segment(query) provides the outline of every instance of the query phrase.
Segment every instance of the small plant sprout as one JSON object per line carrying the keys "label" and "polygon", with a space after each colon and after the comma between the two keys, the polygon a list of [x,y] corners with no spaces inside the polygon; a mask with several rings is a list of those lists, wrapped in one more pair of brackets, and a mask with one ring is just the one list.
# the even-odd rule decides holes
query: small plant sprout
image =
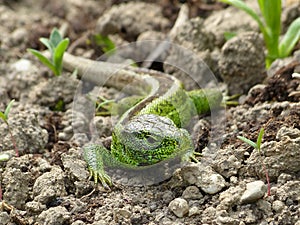
{"label": "small plant sprout", "polygon": [[290,55],[294,47],[297,43],[300,38],[300,17],[299,17],[291,23],[287,31],[281,40],[279,42],[281,31],[281,0],[257,0],[263,19],[260,18],[257,13],[253,11],[250,7],[240,0],[218,0],[220,1],[234,6],[244,11],[254,19],[258,24],[260,31],[262,32],[265,43],[267,50],[266,65],[267,69],[275,59],[280,58],[284,58]]}
{"label": "small plant sprout", "polygon": [[47,47],[50,52],[51,56],[51,59],[49,59],[45,56],[39,51],[34,49],[28,49],[28,51],[32,53],[34,55],[45,65],[53,71],[54,75],[58,76],[61,75],[62,69],[62,63],[64,53],[68,47],[69,43],[69,38],[63,38],[57,28],[54,28],[51,33],[49,39],[45,38],[40,38],[39,40]]}
{"label": "small plant sprout", "polygon": [[109,54],[113,54],[114,52],[113,50],[115,49],[115,45],[113,41],[107,36],[104,36],[100,34],[97,34],[93,36],[93,39],[96,45],[100,47],[103,51],[105,53]]}
{"label": "small plant sprout", "polygon": [[[7,106],[4,112],[1,112],[0,110],[0,117],[6,124],[7,125],[11,140],[14,146],[16,155],[18,158],[19,154],[19,153],[16,142],[12,134],[9,123],[8,122],[8,116],[13,104],[15,100],[11,100]],[[0,158],[2,159],[2,161],[7,158],[7,155],[3,154]]]}
{"label": "small plant sprout", "polygon": [[[259,133],[257,139],[256,143],[242,136],[237,136],[237,138],[251,146],[257,150],[260,155],[260,153],[262,140],[263,138],[264,130],[265,129],[261,128]],[[266,169],[265,165],[262,161],[262,164],[265,174],[267,182],[268,188],[268,196],[270,196],[271,195],[270,190],[270,184],[268,172]]]}

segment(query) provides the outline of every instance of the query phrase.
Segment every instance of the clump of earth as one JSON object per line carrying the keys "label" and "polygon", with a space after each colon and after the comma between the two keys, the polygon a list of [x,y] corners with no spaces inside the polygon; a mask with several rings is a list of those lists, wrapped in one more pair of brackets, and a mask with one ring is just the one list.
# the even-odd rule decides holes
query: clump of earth
{"label": "clump of earth", "polygon": [[[56,0],[50,2],[26,0],[2,1],[0,7],[0,72],[0,110],[4,111],[11,99],[15,99],[7,124],[0,121],[0,156],[8,156],[7,160],[0,161],[1,208],[0,225],[29,224],[78,225],[135,224],[164,225],[201,224],[236,225],[257,224],[300,225],[300,101],[300,79],[291,75],[300,72],[300,52],[298,44],[289,58],[275,60],[268,70],[265,66],[264,43],[256,23],[242,11],[211,1],[188,2],[190,13],[178,28],[170,34],[180,8],[180,3],[172,1],[66,1],[62,3]],[[90,109],[76,110],[74,102],[79,105],[83,101],[78,94],[80,81],[72,73],[65,71],[57,77],[28,52],[27,47],[45,51],[44,47],[39,41],[39,37],[48,37],[54,27],[59,28],[70,41],[69,52],[75,55],[95,59],[99,58],[120,63],[132,60],[146,59],[161,42],[167,39],[173,44],[193,52],[191,57],[179,54],[176,48],[167,48],[155,56],[150,68],[173,75],[182,81],[186,89],[219,87],[227,96],[239,95],[233,100],[235,104],[222,107],[216,112],[196,118],[189,130],[197,151],[202,156],[197,156],[198,162],[190,162],[170,172],[170,176],[155,183],[139,182],[140,173],[131,177],[123,175],[122,171],[116,171],[113,175],[115,184],[109,192],[91,179],[83,154],[82,146],[92,138],[109,148],[112,130],[117,118],[98,114],[93,119],[93,128],[90,127]],[[118,46],[127,46],[136,41],[136,47],[120,48],[117,56],[103,55],[103,48],[95,41],[98,34],[106,35]],[[300,16],[300,1],[285,1],[282,18],[283,30],[296,18]],[[123,97],[118,90],[108,87],[92,90],[87,87],[93,98],[101,95],[104,99],[119,99]],[[261,127],[265,130],[260,152],[237,139],[238,134],[255,142]],[[236,36],[226,41],[223,32],[236,32]],[[245,1],[257,11],[256,1]],[[264,166],[271,182],[268,188]],[[15,140],[18,150],[18,157],[10,133]],[[182,69],[197,75],[191,78]],[[171,65],[161,62],[176,62],[177,68]],[[214,80],[208,80],[207,73],[213,76]],[[91,137],[91,128],[96,134]]]}

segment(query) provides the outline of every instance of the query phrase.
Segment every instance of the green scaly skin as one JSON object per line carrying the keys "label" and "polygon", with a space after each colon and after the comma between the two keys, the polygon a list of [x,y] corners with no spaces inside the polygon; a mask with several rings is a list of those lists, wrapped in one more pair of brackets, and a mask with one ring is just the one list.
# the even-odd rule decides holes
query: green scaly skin
{"label": "green scaly skin", "polygon": [[[112,136],[111,153],[101,145],[92,144],[84,148],[84,154],[91,174],[94,178],[96,183],[100,181],[105,188],[109,188],[112,184],[111,178],[106,173],[104,169],[104,163],[110,167],[130,168],[134,169],[153,165],[167,159],[171,159],[181,155],[182,160],[189,160],[193,155],[194,147],[190,136],[186,129],[181,128],[187,126],[193,116],[209,112],[211,108],[218,107],[222,99],[221,93],[216,90],[195,90],[188,92],[183,89],[181,82],[172,76],[154,71],[134,68],[130,67],[122,68],[115,64],[111,64],[103,62],[93,62],[89,60],[76,57],[65,53],[64,60],[64,67],[70,70],[78,69],[80,76],[85,71],[84,66],[89,66],[89,70],[86,79],[93,82],[97,81],[94,76],[108,76],[114,73],[112,80],[105,83],[109,86],[113,86],[122,89],[126,83],[124,76],[131,81],[138,81],[148,92],[144,99],[133,106],[123,114],[114,128]],[[118,84],[118,77],[123,76],[122,84]],[[133,91],[142,93],[141,90],[134,89]],[[111,68],[119,68],[112,72]]]}

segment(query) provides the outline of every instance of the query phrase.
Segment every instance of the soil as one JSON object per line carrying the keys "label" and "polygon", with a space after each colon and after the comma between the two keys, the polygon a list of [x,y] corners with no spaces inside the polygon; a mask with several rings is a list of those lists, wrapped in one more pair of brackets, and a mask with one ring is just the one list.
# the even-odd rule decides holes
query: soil
{"label": "soil", "polygon": [[[196,118],[190,130],[197,151],[201,156],[196,155],[199,162],[190,162],[173,171],[168,177],[155,183],[138,185],[141,173],[128,178],[119,171],[114,174],[116,183],[110,190],[106,190],[91,179],[83,155],[82,145],[89,141],[90,124],[84,112],[77,111],[73,105],[79,82],[71,73],[65,71],[58,78],[25,49],[32,48],[42,51],[46,49],[39,41],[39,37],[48,37],[54,27],[66,27],[65,34],[70,40],[69,53],[95,59],[103,54],[102,48],[96,43],[93,35],[100,32],[109,36],[118,47],[133,41],[150,39],[165,40],[176,19],[181,5],[175,0],[139,1],[108,1],[84,0],[50,1],[16,0],[12,1],[0,0],[0,110],[4,111],[11,99],[15,99],[7,124],[0,122],[0,156],[7,154],[10,159],[0,161],[1,208],[0,213],[0,224],[42,224],[65,225],[147,224],[151,225],[211,224],[242,225],[247,224],[300,225],[300,79],[291,76],[295,72],[300,72],[300,42],[295,48],[291,57],[275,61],[269,69],[265,70],[263,44],[256,25],[243,12],[212,1],[187,1],[190,9],[189,18],[171,39],[174,43],[194,51],[197,58],[204,60],[214,74],[219,88],[229,95],[240,94],[235,100],[238,104],[222,107],[213,118],[212,114]],[[199,76],[196,82],[206,82],[204,86],[211,87],[212,83],[203,78],[207,70],[199,69],[193,58],[184,58],[172,49],[160,54],[160,60],[174,58]],[[106,147],[110,147],[113,116],[96,116],[94,123],[100,140]],[[283,7],[283,23],[286,27],[292,20],[300,16],[299,1],[288,1]],[[175,75],[190,89],[195,88],[194,83],[184,77],[184,73],[154,62],[151,67]],[[265,131],[260,153],[237,138],[239,134],[255,141],[262,127]],[[107,99],[120,98],[119,92],[112,88],[102,86],[99,92],[91,91],[95,95],[101,95]],[[231,32],[236,31],[238,35],[226,42],[222,30]],[[154,49],[145,49],[141,53],[131,49],[131,60]],[[266,178],[266,170],[270,181],[269,191]],[[12,136],[15,140],[19,156],[17,156]],[[255,1],[247,1],[250,5]]]}

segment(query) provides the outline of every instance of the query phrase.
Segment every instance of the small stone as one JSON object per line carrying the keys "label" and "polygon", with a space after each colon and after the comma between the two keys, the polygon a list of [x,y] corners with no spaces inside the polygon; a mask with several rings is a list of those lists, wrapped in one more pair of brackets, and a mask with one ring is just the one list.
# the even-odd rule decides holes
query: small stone
{"label": "small stone", "polygon": [[168,21],[163,16],[160,8],[158,5],[141,2],[129,2],[125,4],[116,5],[112,7],[98,19],[96,27],[96,32],[105,35],[112,34],[120,32],[124,34],[130,35],[131,38],[136,37],[143,32],[149,30],[164,30],[168,25]]}
{"label": "small stone", "polygon": [[115,210],[115,216],[119,218],[120,217],[126,218],[126,219],[130,218],[131,214],[131,212],[129,210],[125,209],[117,209],[119,210]]}
{"label": "small stone", "polygon": [[281,212],[284,208],[285,206],[284,202],[283,202],[279,200],[275,200],[272,205],[272,209],[277,212]]}
{"label": "small stone", "polygon": [[272,216],[272,210],[271,203],[265,200],[261,199],[259,199],[256,204],[257,205],[257,209],[265,215]]}
{"label": "small stone", "polygon": [[32,202],[27,202],[25,206],[25,208],[28,214],[32,215],[41,213],[44,210],[46,210],[46,205],[44,205],[40,203],[35,201],[30,201]]}
{"label": "small stone", "polygon": [[188,204],[186,200],[181,198],[175,198],[175,199],[171,201],[168,207],[169,207],[169,210],[173,212],[177,217],[183,217],[189,213],[189,208]]}
{"label": "small stone", "polygon": [[56,207],[53,207],[47,210],[42,212],[38,217],[38,224],[57,225],[70,224],[70,218],[71,220],[70,213],[64,207],[60,206]]}
{"label": "small stone", "polygon": [[9,224],[10,220],[10,217],[8,213],[6,212],[0,212],[0,225],[4,225]]}
{"label": "small stone", "polygon": [[98,220],[100,221],[96,221],[91,225],[107,225],[107,222],[104,220]]}
{"label": "small stone", "polygon": [[220,191],[225,187],[226,183],[225,179],[219,174],[212,170],[213,169],[209,166],[205,166],[200,163],[189,165],[181,169],[182,176],[185,181],[190,184],[195,185],[205,192],[209,194],[214,194]]}
{"label": "small stone", "polygon": [[85,223],[84,222],[80,220],[77,220],[70,225],[85,225]]}
{"label": "small stone", "polygon": [[187,187],[184,191],[182,195],[182,198],[187,199],[198,200],[202,198],[203,198],[203,196],[200,192],[198,188],[195,186],[190,186],[188,187]]}
{"label": "small stone", "polygon": [[67,132],[62,132],[58,134],[58,136],[59,140],[66,141],[70,139],[71,137],[72,139],[72,134],[66,133]]}
{"label": "small stone", "polygon": [[199,209],[197,208],[199,207],[194,206],[190,208],[188,216],[190,217],[195,215],[199,215],[200,213]]}
{"label": "small stone", "polygon": [[246,189],[241,198],[241,200],[240,198],[242,204],[246,204],[254,202],[263,197],[267,189],[265,183],[261,181],[256,181],[249,183],[246,185]]}
{"label": "small stone", "polygon": [[232,94],[242,93],[246,94],[251,87],[258,83],[262,82],[265,77],[264,73],[265,69],[265,56],[263,51],[260,50],[263,48],[263,42],[261,38],[258,33],[252,32],[246,32],[236,36],[228,41],[223,45],[220,59],[218,63],[221,76],[226,84],[228,85],[228,91]]}
{"label": "small stone", "polygon": [[218,216],[217,219],[217,223],[220,224],[237,225],[239,224],[239,220],[232,218],[228,216]]}
{"label": "small stone", "polygon": [[32,65],[31,61],[30,61],[26,59],[20,59],[20,60],[11,65],[11,67],[15,70],[19,72],[22,72],[29,71]]}
{"label": "small stone", "polygon": [[[24,209],[24,206],[27,200],[29,199],[30,195],[30,183],[32,182],[32,178],[30,173],[28,172],[22,172],[22,170],[18,168],[11,167],[7,167],[3,174],[2,175],[3,179],[2,184],[5,185],[5,191],[3,197],[3,199],[9,203],[10,204],[19,209]],[[25,159],[25,156],[23,156],[18,158],[19,159],[14,158],[10,161],[15,161],[20,163],[22,159]]]}
{"label": "small stone", "polygon": [[23,42],[27,39],[28,34],[28,30],[24,27],[20,27],[22,28],[18,28],[13,32],[11,33],[11,37],[12,43],[17,45],[18,44],[19,44]]}
{"label": "small stone", "polygon": [[42,204],[48,204],[52,201],[58,197],[66,196],[67,192],[66,191],[64,181],[65,183],[65,174],[60,167],[53,167],[51,171],[43,174],[37,178],[34,184],[33,189],[33,194],[34,200],[41,203]]}
{"label": "small stone", "polygon": [[89,176],[89,172],[86,169],[86,163],[82,160],[78,159],[74,157],[64,153],[65,154],[62,154],[61,158],[66,174],[72,181],[83,181],[87,180]]}
{"label": "small stone", "polygon": [[169,204],[172,200],[173,198],[174,200],[174,196],[175,197],[173,192],[169,190],[168,190],[166,191],[165,191],[162,197],[163,202],[167,204]]}

